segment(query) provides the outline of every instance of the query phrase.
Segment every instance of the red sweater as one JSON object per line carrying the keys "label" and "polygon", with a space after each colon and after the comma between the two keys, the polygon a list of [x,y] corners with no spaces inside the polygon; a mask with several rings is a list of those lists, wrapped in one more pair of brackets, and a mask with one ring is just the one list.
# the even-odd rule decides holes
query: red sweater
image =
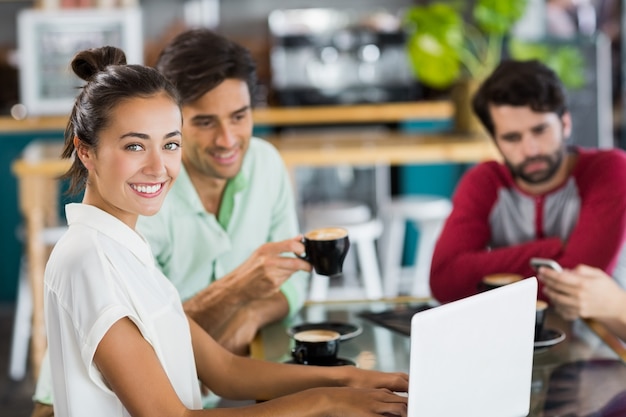
{"label": "red sweater", "polygon": [[[483,276],[494,273],[509,272],[529,276],[535,275],[529,264],[530,257],[541,257],[554,259],[567,269],[582,263],[600,268],[610,274],[614,272],[625,275],[615,278],[626,283],[626,265],[616,268],[626,234],[626,153],[620,150],[589,150],[573,148],[579,154],[578,160],[567,180],[557,188],[539,196],[528,195],[517,187],[507,167],[495,161],[482,163],[473,168],[461,179],[453,198],[453,210],[446,223],[434,250],[430,281],[432,294],[439,302],[448,302],[475,294]],[[540,285],[539,296],[543,297]]]}

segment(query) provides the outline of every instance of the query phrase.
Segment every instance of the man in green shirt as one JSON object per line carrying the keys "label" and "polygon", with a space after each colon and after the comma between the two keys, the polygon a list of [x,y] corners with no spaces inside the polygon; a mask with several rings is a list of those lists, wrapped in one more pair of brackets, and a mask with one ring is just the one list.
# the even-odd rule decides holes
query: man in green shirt
{"label": "man in green shirt", "polygon": [[159,264],[181,294],[186,312],[222,344],[236,353],[244,353],[259,328],[297,312],[304,302],[310,264],[292,255],[305,252],[300,241],[292,185],[281,158],[275,148],[263,140],[252,137],[252,102],[256,79],[254,62],[247,50],[239,45],[206,29],[195,29],[180,34],[162,51],[156,67],[177,86],[183,101],[183,169],[160,212],[153,217],[139,219],[138,228],[148,239]]}

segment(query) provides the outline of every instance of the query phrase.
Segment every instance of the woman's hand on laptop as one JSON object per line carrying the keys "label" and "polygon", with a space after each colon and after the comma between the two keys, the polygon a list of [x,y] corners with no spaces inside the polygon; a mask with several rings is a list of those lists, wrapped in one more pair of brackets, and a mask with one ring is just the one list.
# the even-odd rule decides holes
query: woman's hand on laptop
{"label": "woman's hand on laptop", "polygon": [[339,377],[344,381],[345,386],[357,388],[383,388],[397,392],[408,392],[408,374],[401,372],[384,372],[369,370],[348,366],[336,368],[344,374]]}

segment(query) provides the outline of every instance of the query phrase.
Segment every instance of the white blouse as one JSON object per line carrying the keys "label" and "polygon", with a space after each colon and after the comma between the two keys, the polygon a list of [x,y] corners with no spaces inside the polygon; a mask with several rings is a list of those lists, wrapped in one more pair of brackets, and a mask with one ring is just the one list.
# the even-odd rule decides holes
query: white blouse
{"label": "white blouse", "polygon": [[137,233],[115,217],[93,206],[81,204],[68,204],[66,208],[69,230],[56,245],[46,266],[44,293],[45,316],[53,384],[55,415],[80,417],[89,416],[129,416],[128,412],[106,384],[93,361],[96,348],[110,327],[121,318],[127,317],[134,322],[146,340],[151,344],[181,401],[190,409],[201,409],[200,393],[188,324],[177,291],[156,266],[148,243]]}

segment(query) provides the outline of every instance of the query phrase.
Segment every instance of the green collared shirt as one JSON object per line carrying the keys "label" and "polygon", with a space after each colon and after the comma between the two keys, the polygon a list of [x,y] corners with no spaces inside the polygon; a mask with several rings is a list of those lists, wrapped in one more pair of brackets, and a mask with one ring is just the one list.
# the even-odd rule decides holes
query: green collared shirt
{"label": "green collared shirt", "polygon": [[[218,216],[206,212],[186,171],[182,169],[161,210],[153,217],[140,217],[137,228],[150,243],[154,254],[163,272],[177,288],[183,301],[190,298],[215,280],[230,272],[243,263],[258,247],[267,242],[280,241],[296,236],[299,232],[292,187],[290,180],[281,157],[272,145],[258,138],[252,138],[239,174],[227,183]],[[303,271],[295,274],[280,287],[289,304],[290,315],[296,313],[305,301],[309,274]]]}

